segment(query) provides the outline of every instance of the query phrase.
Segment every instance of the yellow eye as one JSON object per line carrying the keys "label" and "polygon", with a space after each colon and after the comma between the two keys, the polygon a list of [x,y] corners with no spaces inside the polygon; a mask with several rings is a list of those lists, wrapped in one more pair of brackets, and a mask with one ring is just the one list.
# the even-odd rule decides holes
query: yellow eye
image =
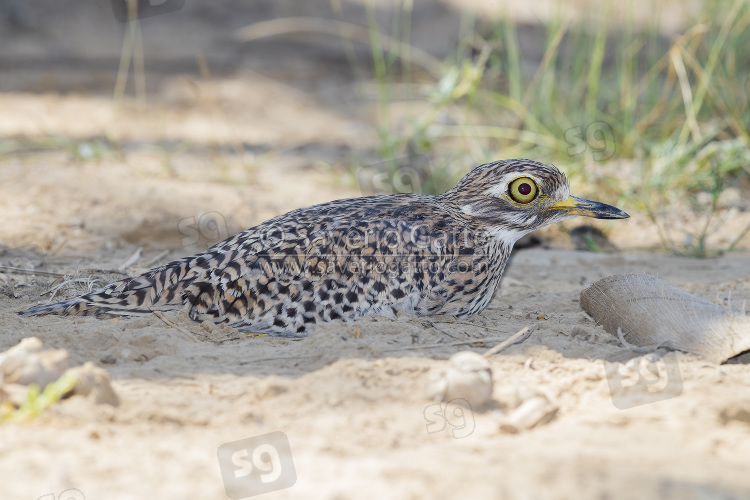
{"label": "yellow eye", "polygon": [[531,178],[525,177],[519,177],[511,182],[508,187],[508,193],[511,199],[517,203],[526,204],[531,202],[536,199],[539,193],[537,185]]}

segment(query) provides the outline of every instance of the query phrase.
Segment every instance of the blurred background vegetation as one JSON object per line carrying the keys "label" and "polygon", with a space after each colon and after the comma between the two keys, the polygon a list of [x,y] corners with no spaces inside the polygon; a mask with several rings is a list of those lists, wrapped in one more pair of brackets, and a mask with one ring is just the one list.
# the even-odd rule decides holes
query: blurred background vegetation
{"label": "blurred background vegetation", "polygon": [[[461,174],[450,167],[469,161],[477,163],[493,157],[543,158],[567,166],[573,183],[587,182],[589,191],[645,212],[658,227],[663,245],[674,252],[707,256],[706,237],[720,224],[716,219],[719,200],[725,189],[734,187],[747,196],[750,173],[750,2],[696,2],[683,32],[665,38],[660,30],[659,11],[655,3],[631,2],[623,13],[613,15],[611,0],[603,2],[576,20],[565,15],[565,3],[556,4],[555,12],[535,33],[543,42],[543,58],[530,72],[526,55],[519,48],[519,28],[507,15],[491,21],[468,18],[454,55],[427,67],[434,80],[416,84],[399,56],[409,49],[406,40],[385,54],[382,35],[371,25],[370,33],[379,101],[378,128],[381,155],[393,173],[392,191],[400,190],[400,164],[404,156],[427,155],[433,167],[419,183],[428,192],[439,193],[451,186]],[[669,235],[670,212],[699,212],[705,223],[679,243]],[[393,100],[410,99],[421,104],[416,111],[396,118],[391,111]],[[406,28],[395,22],[391,37],[408,36],[409,4],[402,4]],[[646,7],[655,14],[645,22],[635,22],[636,9]],[[725,249],[733,249],[750,228],[744,227]]]}
{"label": "blurred background vegetation", "polygon": [[[500,158],[527,157],[554,163],[566,170],[579,195],[607,201],[649,218],[657,229],[662,248],[676,253],[699,256],[735,249],[750,230],[748,224],[726,226],[728,221],[750,211],[750,27],[750,2],[743,0],[677,2],[639,1],[614,2],[552,1],[529,7],[512,6],[510,2],[371,1],[241,2],[186,3],[182,9],[119,24],[108,5],[41,2],[37,5],[3,0],[5,55],[0,48],[0,89],[8,102],[16,95],[32,92],[101,95],[122,109],[143,133],[125,133],[113,126],[71,133],[38,126],[33,134],[11,126],[0,128],[0,156],[8,158],[39,150],[67,151],[71,160],[100,162],[144,151],[157,156],[166,176],[185,176],[176,158],[186,154],[207,156],[200,175],[231,183],[253,183],[254,172],[267,166],[266,159],[304,149],[312,164],[335,184],[369,193],[415,191],[432,194],[446,190],[473,165]],[[262,115],[231,104],[221,83],[230,75],[247,79],[270,79],[314,96],[322,108],[347,115],[346,133],[336,133],[335,153],[317,154],[321,136],[307,137],[292,127],[281,136],[298,137],[298,141],[265,139],[236,125],[274,120],[282,101],[272,98],[262,101]],[[186,105],[203,109],[205,116],[230,116],[234,126],[181,135],[170,133],[169,120],[182,120],[178,113],[155,125],[137,126],[140,115],[179,110]],[[54,48],[56,37],[70,37],[76,25],[86,41]],[[57,52],[76,64],[60,67],[48,62]],[[35,61],[48,60],[47,83],[33,67]],[[708,244],[711,234],[731,228],[721,244]],[[328,124],[305,124],[323,135]],[[174,80],[185,84],[175,98]],[[53,24],[67,10],[69,21]],[[78,77],[54,77],[67,70]],[[149,7],[140,2],[141,14]]]}

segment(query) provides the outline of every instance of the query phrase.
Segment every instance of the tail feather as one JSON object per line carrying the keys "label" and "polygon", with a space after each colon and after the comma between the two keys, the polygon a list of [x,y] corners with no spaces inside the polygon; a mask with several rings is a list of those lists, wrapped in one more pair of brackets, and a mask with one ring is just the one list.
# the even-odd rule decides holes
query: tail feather
{"label": "tail feather", "polygon": [[183,291],[205,271],[204,261],[208,256],[198,255],[177,260],[133,278],[127,278],[80,296],[58,303],[39,305],[17,313],[21,316],[53,315],[110,316],[137,314],[178,309],[182,307],[184,302]]}
{"label": "tail feather", "polygon": [[37,316],[53,314],[56,315],[96,315],[96,313],[93,309],[85,308],[85,303],[79,298],[78,297],[65,301],[56,303],[39,305],[16,313],[20,316]]}

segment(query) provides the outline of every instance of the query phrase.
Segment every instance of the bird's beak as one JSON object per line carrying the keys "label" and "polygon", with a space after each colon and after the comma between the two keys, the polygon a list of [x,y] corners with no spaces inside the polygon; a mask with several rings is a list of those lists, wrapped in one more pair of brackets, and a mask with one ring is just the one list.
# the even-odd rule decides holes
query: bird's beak
{"label": "bird's beak", "polygon": [[566,200],[557,202],[546,210],[564,210],[568,215],[577,216],[584,216],[602,219],[620,219],[629,218],[629,215],[623,211],[613,206],[572,196]]}

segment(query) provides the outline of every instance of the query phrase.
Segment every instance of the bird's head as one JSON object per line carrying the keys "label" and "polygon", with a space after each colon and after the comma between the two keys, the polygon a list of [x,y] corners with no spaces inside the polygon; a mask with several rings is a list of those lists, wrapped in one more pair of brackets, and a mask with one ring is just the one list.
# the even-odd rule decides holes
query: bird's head
{"label": "bird's head", "polygon": [[602,219],[620,219],[630,217],[623,211],[606,204],[571,196],[568,181],[565,175],[554,166],[526,159],[512,159],[485,164],[475,168],[463,177],[456,185],[441,196],[446,201],[491,234],[510,242],[514,242],[527,233],[546,225],[577,216],[584,216]]}

